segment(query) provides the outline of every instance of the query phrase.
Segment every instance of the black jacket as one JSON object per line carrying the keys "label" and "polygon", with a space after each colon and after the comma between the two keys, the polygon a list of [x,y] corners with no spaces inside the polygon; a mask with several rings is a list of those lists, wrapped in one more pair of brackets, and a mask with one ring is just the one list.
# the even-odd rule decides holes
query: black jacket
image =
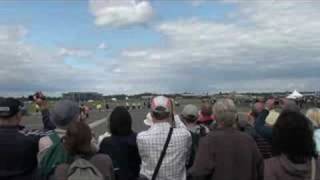
{"label": "black jacket", "polygon": [[108,155],[111,157],[115,171],[116,179],[119,180],[136,180],[139,175],[141,161],[138,150],[136,142],[136,135],[137,134],[133,133],[128,136],[113,136],[105,138],[101,143],[100,148],[100,153],[103,153]]}
{"label": "black jacket", "polygon": [[27,128],[23,126],[0,126],[0,180],[31,180],[38,179],[37,164],[38,143],[41,137],[44,137],[52,132],[48,130],[54,129],[55,127],[49,118],[49,111],[45,109],[42,113],[42,121],[44,126],[42,130],[34,130]]}

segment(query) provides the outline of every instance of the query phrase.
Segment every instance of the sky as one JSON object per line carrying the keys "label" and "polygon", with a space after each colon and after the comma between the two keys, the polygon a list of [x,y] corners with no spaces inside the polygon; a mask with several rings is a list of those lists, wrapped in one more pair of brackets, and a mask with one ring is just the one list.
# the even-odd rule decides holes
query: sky
{"label": "sky", "polygon": [[92,91],[107,94],[134,94],[146,92],[163,93],[174,93],[191,92],[198,93],[228,91],[251,92],[290,91],[295,89],[302,91],[320,90],[320,2],[309,0],[298,1],[288,0],[185,0],[48,0],[2,0],[0,4],[0,96],[16,96],[27,95],[40,90],[50,95],[59,95],[63,92],[76,91]]}

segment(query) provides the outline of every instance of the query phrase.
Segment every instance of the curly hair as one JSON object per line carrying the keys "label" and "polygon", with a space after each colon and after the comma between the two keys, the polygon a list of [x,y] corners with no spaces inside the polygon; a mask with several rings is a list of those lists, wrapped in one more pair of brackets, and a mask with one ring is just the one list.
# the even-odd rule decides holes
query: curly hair
{"label": "curly hair", "polygon": [[126,108],[122,106],[117,106],[113,111],[110,116],[109,123],[110,123],[109,126],[111,134],[115,136],[126,136],[130,135],[133,131],[132,130],[132,119],[130,114]]}
{"label": "curly hair", "polygon": [[286,155],[288,159],[295,163],[303,163],[307,160],[313,157],[317,157],[316,148],[315,143],[313,139],[313,131],[310,127],[310,121],[301,113],[296,111],[284,110],[280,115],[276,123],[273,128],[273,136],[272,140],[273,148],[273,153],[277,156],[282,154]]}

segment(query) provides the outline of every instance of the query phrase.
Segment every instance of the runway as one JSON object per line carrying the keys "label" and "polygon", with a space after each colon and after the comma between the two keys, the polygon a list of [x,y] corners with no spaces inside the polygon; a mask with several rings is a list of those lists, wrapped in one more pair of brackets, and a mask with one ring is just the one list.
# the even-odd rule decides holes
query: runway
{"label": "runway", "polygon": [[[90,113],[90,115],[88,121],[87,121],[90,126],[95,134],[97,136],[102,134],[107,131],[108,131],[108,116],[110,115],[111,111],[112,110],[100,112],[95,110]],[[146,130],[148,128],[143,122],[144,118],[145,119],[146,115],[149,111],[150,110],[146,108],[144,109],[139,109],[131,110],[129,111],[132,117],[132,127],[134,131],[138,133],[139,132]],[[42,127],[41,114],[35,114],[28,116],[24,117],[22,124],[26,125],[28,127],[35,129],[41,129]],[[240,118],[245,118],[245,113],[243,112],[238,114]],[[180,111],[181,113],[182,107],[178,107],[177,110],[178,114]]]}

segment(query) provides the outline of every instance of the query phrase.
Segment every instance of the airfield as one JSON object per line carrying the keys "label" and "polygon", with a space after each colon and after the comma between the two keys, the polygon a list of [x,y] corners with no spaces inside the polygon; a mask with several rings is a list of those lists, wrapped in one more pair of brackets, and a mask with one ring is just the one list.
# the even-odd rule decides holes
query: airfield
{"label": "airfield", "polygon": [[[90,111],[89,118],[87,122],[93,130],[94,134],[98,136],[109,130],[108,129],[108,117],[112,111],[116,106],[125,106],[126,101],[118,102],[112,102],[108,103],[110,107],[109,110],[101,109],[103,110],[99,111],[94,107],[97,103],[91,104],[92,111]],[[140,109],[133,109],[129,110],[132,117],[132,127],[135,132],[140,132],[145,130],[149,128],[142,122],[146,118],[146,114],[151,110],[145,106]],[[35,129],[42,129],[42,124],[41,115],[40,113],[30,112],[28,116],[25,116],[22,123],[28,127]],[[175,108],[178,114],[182,111],[183,107],[188,104],[196,104],[200,109],[201,103],[201,99],[184,99],[179,101],[180,105]],[[250,109],[250,105],[242,105],[238,106],[239,116],[240,119],[245,119],[247,113]],[[135,102],[143,104],[143,102],[139,101],[135,101]]]}

